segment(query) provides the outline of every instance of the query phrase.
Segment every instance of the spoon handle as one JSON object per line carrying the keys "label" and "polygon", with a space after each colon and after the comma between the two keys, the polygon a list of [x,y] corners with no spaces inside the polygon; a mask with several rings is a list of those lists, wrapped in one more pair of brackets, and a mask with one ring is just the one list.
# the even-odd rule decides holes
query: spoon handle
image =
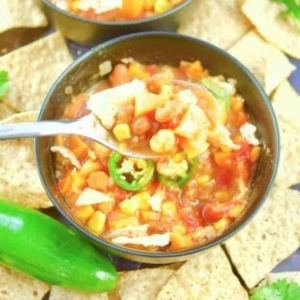
{"label": "spoon handle", "polygon": [[70,134],[74,133],[74,127],[69,125],[72,122],[56,121],[41,121],[37,122],[15,123],[10,124],[6,124],[0,125],[0,140],[27,138],[43,136],[49,136],[61,134]]}

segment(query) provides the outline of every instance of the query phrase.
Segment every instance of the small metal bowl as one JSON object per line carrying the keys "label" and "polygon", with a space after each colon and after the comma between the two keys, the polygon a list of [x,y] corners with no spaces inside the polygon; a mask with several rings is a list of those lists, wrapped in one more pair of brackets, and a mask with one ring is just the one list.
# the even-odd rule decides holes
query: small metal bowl
{"label": "small metal bowl", "polygon": [[192,4],[193,0],[186,0],[182,3],[174,8],[164,13],[156,15],[152,17],[146,18],[140,20],[116,22],[100,21],[89,20],[68,12],[59,8],[48,0],[41,0],[46,13],[50,21],[57,30],[58,30],[69,40],[85,46],[92,46],[115,37],[137,32],[152,31],[158,30],[167,31],[176,31],[180,21],[189,16],[189,11],[191,11],[193,6]]}
{"label": "small metal bowl", "polygon": [[54,139],[49,137],[37,138],[35,142],[35,153],[39,174],[45,190],[54,205],[67,222],[80,232],[99,248],[109,253],[131,260],[142,262],[159,264],[185,260],[223,242],[241,230],[256,214],[266,199],[272,187],[277,170],[279,158],[280,145],[278,128],[275,116],[269,100],[262,87],[252,74],[240,63],[226,52],[204,41],[173,33],[155,32],[151,33],[140,33],[117,38],[102,44],[92,49],[72,64],[58,79],[54,84],[45,99],[39,115],[39,120],[59,119],[64,108],[70,100],[70,96],[65,94],[65,88],[72,85],[74,94],[87,88],[92,84],[90,80],[95,74],[99,74],[98,65],[107,60],[111,61],[113,65],[117,64],[122,58],[131,57],[142,63],[161,63],[178,66],[180,60],[191,61],[200,60],[212,75],[222,74],[227,78],[235,78],[237,82],[237,90],[244,97],[247,110],[251,115],[257,127],[264,145],[252,185],[249,197],[249,204],[244,215],[233,224],[221,235],[205,244],[186,250],[171,252],[153,252],[141,251],[113,244],[91,234],[74,218],[62,195],[57,187],[54,158],[49,148],[54,144]]}

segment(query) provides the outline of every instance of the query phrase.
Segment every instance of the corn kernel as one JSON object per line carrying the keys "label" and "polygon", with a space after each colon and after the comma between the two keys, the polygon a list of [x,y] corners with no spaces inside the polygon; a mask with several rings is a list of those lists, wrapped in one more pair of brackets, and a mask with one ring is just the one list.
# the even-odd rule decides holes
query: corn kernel
{"label": "corn kernel", "polygon": [[219,203],[220,202],[223,203],[228,201],[229,199],[229,193],[226,191],[219,191],[215,193],[215,197]]}
{"label": "corn kernel", "polygon": [[72,175],[72,190],[77,193],[78,192],[83,190],[83,188],[87,186],[87,182],[86,178],[77,172]]}
{"label": "corn kernel", "polygon": [[157,220],[160,218],[160,214],[161,213],[157,212],[150,210],[145,210],[140,212],[140,216],[145,220]]}
{"label": "corn kernel", "polygon": [[114,126],[113,131],[113,133],[118,141],[120,141],[128,139],[131,137],[130,129],[129,125],[124,123],[121,123]]}
{"label": "corn kernel", "polygon": [[170,9],[171,9],[172,6],[171,5],[169,1],[167,0],[157,0],[154,5],[154,11],[157,13],[163,13]]}
{"label": "corn kernel", "polygon": [[226,153],[232,152],[232,149],[226,146],[222,145],[221,148],[222,151]]}
{"label": "corn kernel", "polygon": [[146,210],[150,209],[150,204],[148,202],[151,197],[151,196],[148,192],[144,191],[130,197],[130,201],[131,201],[137,204],[138,209],[142,210]]}
{"label": "corn kernel", "polygon": [[79,219],[83,221],[87,220],[88,219],[93,215],[95,211],[92,205],[82,205],[84,206],[79,206],[75,207],[74,211],[74,215]]}
{"label": "corn kernel", "polygon": [[203,185],[207,184],[211,179],[210,175],[206,175],[208,174],[197,177],[197,180],[198,184]]}
{"label": "corn kernel", "polygon": [[224,218],[222,218],[222,219],[218,221],[215,224],[214,222],[214,227],[216,231],[220,232],[221,230],[221,232],[225,230],[227,227],[229,223],[228,219]]}
{"label": "corn kernel", "polygon": [[175,203],[171,201],[165,201],[164,203],[163,201],[161,208],[161,212],[162,216],[168,217],[175,218],[175,217],[177,213],[177,209]]}
{"label": "corn kernel", "polygon": [[88,222],[87,225],[89,229],[93,231],[93,232],[97,234],[101,234],[104,231],[105,227],[106,215],[100,211],[96,211],[92,216]]}
{"label": "corn kernel", "polygon": [[147,163],[145,159],[138,159],[136,163],[137,168],[140,169],[146,169],[147,167]]}
{"label": "corn kernel", "polygon": [[186,159],[186,153],[184,152],[179,152],[181,153],[176,153],[176,154],[172,156],[172,160],[176,163],[180,163],[181,161]]}
{"label": "corn kernel", "polygon": [[258,159],[260,155],[261,149],[261,147],[257,146],[256,146],[252,148],[250,154],[250,158],[251,162],[256,162]]}
{"label": "corn kernel", "polygon": [[239,217],[242,213],[244,209],[244,205],[237,205],[237,206],[230,210],[228,214],[231,218],[235,218]]}
{"label": "corn kernel", "polygon": [[128,215],[134,215],[138,209],[139,208],[138,203],[137,201],[133,201],[129,199],[125,199],[125,200],[121,202],[119,206],[120,206],[120,210]]}

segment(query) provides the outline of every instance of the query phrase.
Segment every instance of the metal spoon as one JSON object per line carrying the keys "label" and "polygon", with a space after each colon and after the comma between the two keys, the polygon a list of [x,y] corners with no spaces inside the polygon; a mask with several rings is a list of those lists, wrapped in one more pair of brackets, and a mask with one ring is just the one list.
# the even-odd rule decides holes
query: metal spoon
{"label": "metal spoon", "polygon": [[[70,134],[78,135],[89,138],[114,151],[119,152],[123,155],[140,158],[155,158],[168,155],[153,152],[150,148],[151,147],[145,148],[139,153],[137,149],[132,150],[128,149],[120,149],[120,142],[116,140],[113,134],[102,126],[100,122],[93,113],[91,113],[83,117],[75,120],[55,120],[20,123],[6,124],[0,125],[0,140],[26,138],[61,135],[72,135]],[[214,98],[205,88],[200,85],[180,80],[168,80],[182,89],[191,89],[195,94],[199,93]]]}

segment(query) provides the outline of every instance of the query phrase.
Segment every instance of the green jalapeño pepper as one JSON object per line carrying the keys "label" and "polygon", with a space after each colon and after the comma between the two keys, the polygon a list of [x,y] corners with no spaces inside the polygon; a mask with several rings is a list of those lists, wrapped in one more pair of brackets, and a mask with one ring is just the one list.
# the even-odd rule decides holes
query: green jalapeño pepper
{"label": "green jalape\u00f1o pepper", "polygon": [[180,175],[172,177],[171,177],[164,175],[158,173],[157,176],[158,179],[161,184],[167,187],[175,186],[176,187],[181,187],[183,186],[192,178],[196,171],[199,164],[199,162],[198,158],[194,158],[188,162],[188,167],[187,171],[183,174],[179,176]]}
{"label": "green jalape\u00f1o pepper", "polygon": [[1,239],[0,248],[0,264],[4,265],[22,273],[52,285],[56,285],[89,293],[96,293],[107,292],[115,289],[118,279],[118,274],[115,268],[108,258],[101,253],[81,236],[68,228],[63,224],[43,213],[14,204],[6,201],[0,200],[0,235]]}
{"label": "green jalape\u00f1o pepper", "polygon": [[148,185],[152,179],[154,174],[155,166],[151,160],[137,159],[129,157],[125,157],[118,153],[113,153],[109,159],[108,164],[108,168],[111,176],[116,184],[122,188],[131,191],[136,191],[141,189]]}

